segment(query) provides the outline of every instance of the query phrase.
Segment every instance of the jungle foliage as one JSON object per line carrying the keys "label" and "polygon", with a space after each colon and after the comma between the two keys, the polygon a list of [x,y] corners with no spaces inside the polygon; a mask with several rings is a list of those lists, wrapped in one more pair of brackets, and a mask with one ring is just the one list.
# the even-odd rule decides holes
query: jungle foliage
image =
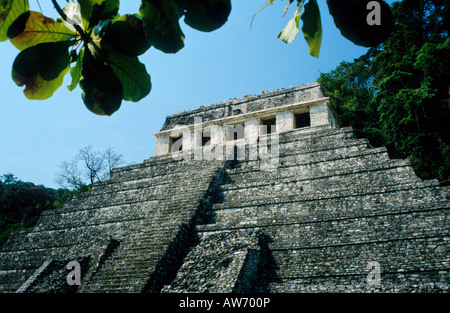
{"label": "jungle foliage", "polygon": [[40,213],[45,210],[61,208],[74,194],[82,191],[73,191],[66,189],[55,189],[49,188],[29,182],[22,181],[12,174],[8,173],[0,176],[0,247],[4,244],[12,231],[34,226],[38,220]]}
{"label": "jungle foliage", "polygon": [[411,160],[415,172],[423,179],[432,179],[437,178],[442,182],[448,184],[450,176],[450,61],[450,40],[449,36],[450,18],[448,0],[404,0],[393,4],[392,9],[395,21],[394,29],[387,40],[352,62],[343,62],[331,72],[322,74],[319,80],[333,104],[344,126],[351,125],[361,137],[369,138],[373,145],[387,147],[391,157]]}

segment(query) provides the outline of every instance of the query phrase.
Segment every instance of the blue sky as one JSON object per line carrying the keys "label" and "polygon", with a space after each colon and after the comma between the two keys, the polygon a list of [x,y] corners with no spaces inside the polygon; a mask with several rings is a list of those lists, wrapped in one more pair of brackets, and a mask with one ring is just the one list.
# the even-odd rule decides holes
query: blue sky
{"label": "blue sky", "polygon": [[[8,42],[0,42],[0,88],[1,92],[0,109],[0,174],[12,173],[21,179],[54,188],[58,187],[54,180],[59,165],[62,161],[69,160],[82,148],[91,145],[97,150],[103,150],[109,147],[122,154],[126,163],[139,163],[154,155],[155,140],[152,133],[159,131],[167,115],[245,95],[305,84],[316,81],[320,73],[332,70],[343,61],[350,61],[365,53],[367,49],[355,45],[340,35],[328,11],[325,0],[320,0],[323,34],[321,51],[318,60],[308,54],[308,47],[301,33],[289,46],[276,37],[293,15],[294,3],[283,19],[282,14],[287,1],[275,0],[275,3],[257,14],[251,28],[248,20],[266,0],[234,0],[231,14],[227,23],[217,31],[205,33],[191,29],[181,21],[180,25],[185,35],[185,48],[176,54],[165,54],[153,48],[140,58],[152,78],[152,93],[138,103],[124,101],[121,108],[110,117],[97,116],[86,109],[82,101],[80,87],[70,93],[66,87],[70,82],[70,75],[66,76],[64,84],[50,99],[43,101],[31,101],[25,98],[22,88],[15,85],[11,78],[11,66],[19,51]],[[122,0],[120,14],[139,12],[139,0]],[[40,0],[42,10],[45,16],[56,18],[57,14],[50,1]],[[36,0],[29,0],[31,9],[39,11]],[[62,6],[66,1],[59,1]]]}

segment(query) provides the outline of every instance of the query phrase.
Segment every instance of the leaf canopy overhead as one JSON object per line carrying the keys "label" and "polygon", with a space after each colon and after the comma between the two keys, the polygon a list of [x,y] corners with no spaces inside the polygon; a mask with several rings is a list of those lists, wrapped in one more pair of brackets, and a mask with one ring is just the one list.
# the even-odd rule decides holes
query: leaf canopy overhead
{"label": "leaf canopy overhead", "polygon": [[[10,40],[13,45],[21,51],[14,62],[12,70],[12,79],[20,86],[25,86],[24,93],[30,99],[48,99],[61,85],[64,77],[69,71],[73,81],[67,87],[71,92],[79,85],[82,91],[82,98],[87,108],[96,114],[103,115],[111,115],[120,108],[122,100],[136,102],[141,100],[149,94],[152,88],[151,79],[144,64],[138,58],[152,47],[166,53],[176,53],[184,47],[185,36],[179,22],[183,17],[186,25],[199,31],[210,32],[222,27],[227,21],[232,8],[231,0],[140,0],[139,14],[119,14],[120,0],[70,0],[64,8],[59,7],[58,0],[51,0],[60,16],[56,21],[40,13],[29,10],[28,0],[0,0],[0,41]],[[368,0],[327,0],[328,8],[343,36],[359,45],[374,46],[386,39],[392,29],[393,19],[389,6],[382,0],[371,1],[380,3],[382,27],[376,27],[363,25],[366,20]],[[312,56],[318,57],[322,41],[322,29],[319,4],[317,0],[298,0],[294,16],[277,37],[287,43],[292,42],[300,31],[300,19],[303,25],[301,29]],[[265,3],[270,6],[275,0],[270,0]],[[294,0],[289,0],[286,10]]]}

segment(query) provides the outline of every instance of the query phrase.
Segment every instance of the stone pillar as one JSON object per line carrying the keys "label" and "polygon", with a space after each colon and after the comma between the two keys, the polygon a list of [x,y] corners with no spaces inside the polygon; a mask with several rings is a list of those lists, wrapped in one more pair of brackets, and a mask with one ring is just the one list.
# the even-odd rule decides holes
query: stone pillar
{"label": "stone pillar", "polygon": [[[256,139],[259,135],[260,118],[258,117],[254,117],[245,120],[244,128],[245,132],[245,138],[250,138],[248,139],[255,137]],[[252,142],[252,141],[253,140],[249,141]]]}
{"label": "stone pillar", "polygon": [[245,121],[245,135],[246,145],[248,149],[248,156],[249,160],[257,160],[258,154],[258,148],[257,146],[258,142],[258,138],[260,134],[260,122],[261,122],[259,117],[254,117],[246,120]]}
{"label": "stone pillar", "polygon": [[183,143],[183,148],[182,150],[186,152],[192,152],[192,151],[195,146],[194,137],[194,133],[191,129],[187,128],[188,129],[183,129],[182,133],[183,137],[182,145]]}
{"label": "stone pillar", "polygon": [[310,115],[311,127],[330,124],[329,114],[330,114],[326,101],[321,103],[310,107]]}
{"label": "stone pillar", "polygon": [[162,136],[156,136],[155,152],[155,156],[165,155],[165,154],[169,153],[169,137],[168,135],[164,135]]}
{"label": "stone pillar", "polygon": [[293,129],[294,124],[292,111],[283,111],[285,112],[280,112],[276,114],[276,118],[277,132],[281,133],[282,132],[288,131]]}
{"label": "stone pillar", "polygon": [[223,145],[225,140],[225,127],[221,125],[211,125],[207,127],[210,129],[211,133],[211,144],[214,145]]}

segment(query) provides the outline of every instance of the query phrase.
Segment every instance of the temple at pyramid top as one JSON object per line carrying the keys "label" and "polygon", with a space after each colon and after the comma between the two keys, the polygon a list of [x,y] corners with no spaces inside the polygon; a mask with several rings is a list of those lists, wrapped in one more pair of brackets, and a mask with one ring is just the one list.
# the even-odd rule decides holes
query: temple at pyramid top
{"label": "temple at pyramid top", "polygon": [[185,151],[211,144],[224,144],[231,141],[262,135],[273,132],[281,133],[298,128],[328,125],[337,126],[336,117],[332,110],[329,99],[325,96],[319,83],[315,83],[269,92],[263,92],[259,95],[252,95],[241,98],[201,107],[168,116],[161,130],[155,134],[156,140],[155,157],[181,151]]}

